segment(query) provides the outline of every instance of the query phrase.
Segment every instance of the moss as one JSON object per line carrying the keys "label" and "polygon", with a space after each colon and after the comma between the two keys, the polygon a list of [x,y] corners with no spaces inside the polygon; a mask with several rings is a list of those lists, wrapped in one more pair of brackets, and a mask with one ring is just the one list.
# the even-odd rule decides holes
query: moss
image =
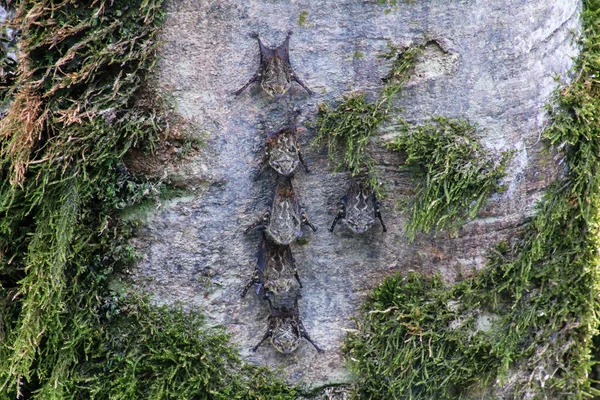
{"label": "moss", "polygon": [[165,104],[143,90],[143,82],[154,69],[158,30],[162,22],[162,0],[92,1],[66,1],[50,5],[44,1],[15,2],[14,17],[9,24],[21,34],[20,54],[14,75],[5,88],[0,88],[0,104],[11,103],[5,116],[0,121],[0,367],[0,399],[181,398],[295,398],[295,392],[267,371],[242,363],[223,332],[203,328],[201,316],[149,306],[145,300],[115,293],[118,275],[136,259],[133,247],[127,242],[135,225],[119,218],[119,212],[157,197],[162,186],[131,174],[123,161],[125,154],[135,147],[150,154],[167,128]]}
{"label": "moss", "polygon": [[100,306],[102,318],[98,328],[89,334],[85,355],[87,361],[77,365],[69,382],[72,386],[66,390],[82,399],[184,399],[201,398],[224,399],[253,399],[257,398],[296,399],[296,392],[272,377],[267,370],[240,364],[237,353],[228,346],[229,337],[220,329],[208,329],[204,327],[203,318],[197,313],[185,313],[172,307],[157,308],[148,305],[143,299],[111,296],[104,298]]}
{"label": "moss", "polygon": [[301,11],[298,17],[298,25],[302,27],[308,26],[307,25],[309,13],[308,11]]}
{"label": "moss", "polygon": [[[553,121],[544,133],[547,143],[563,151],[565,175],[550,187],[538,205],[535,215],[524,228],[519,240],[512,244],[501,244],[490,255],[485,271],[447,288],[438,279],[415,275],[391,278],[382,283],[365,306],[358,332],[348,337],[347,348],[352,367],[359,377],[358,392],[363,398],[581,398],[599,396],[600,391],[592,387],[588,374],[593,364],[590,354],[598,325],[599,256],[597,250],[600,245],[598,234],[600,195],[599,177],[600,143],[598,124],[600,101],[596,77],[599,73],[597,60],[600,38],[598,20],[600,1],[584,1],[583,21],[585,29],[581,55],[576,64],[575,80],[559,93],[551,110]],[[480,315],[492,315],[490,330],[477,330]]]}
{"label": "moss", "polygon": [[147,2],[141,10],[136,4],[108,6],[102,1],[90,6],[66,2],[48,9],[43,2],[18,2],[12,24],[22,35],[18,73],[4,97],[13,99],[6,115],[0,122],[0,170],[3,178],[0,187],[0,240],[2,285],[17,291],[10,302],[5,333],[9,339],[0,350],[0,392],[12,397],[19,393],[41,393],[38,398],[60,398],[62,387],[56,383],[68,380],[69,371],[77,359],[77,353],[85,343],[85,330],[78,323],[78,307],[87,293],[113,269],[131,256],[131,249],[123,244],[122,229],[112,221],[111,210],[137,200],[140,186],[129,179],[121,160],[127,149],[142,142],[151,144],[164,123],[152,110],[130,106],[130,98],[153,63],[156,25],[160,20],[159,2]]}
{"label": "moss", "polygon": [[297,240],[296,240],[295,244],[299,246],[304,246],[308,244],[309,242],[307,238],[303,237]]}
{"label": "moss", "polygon": [[355,51],[353,54],[353,58],[358,59],[362,59],[364,57],[364,53],[363,53],[359,51]]}
{"label": "moss", "polygon": [[[12,99],[10,109],[0,123],[0,340],[0,398],[62,399],[97,398],[297,398],[297,391],[284,385],[265,370],[243,364],[228,346],[226,334],[205,328],[199,315],[151,307],[142,299],[120,296],[110,289],[115,272],[128,266],[136,256],[127,241],[132,227],[118,218],[117,211],[144,200],[153,184],[130,177],[122,156],[135,145],[151,148],[166,126],[159,105],[142,106],[135,101],[144,78],[154,68],[155,35],[162,19],[161,1],[94,1],[53,4],[39,1],[18,2],[13,24],[22,33],[21,54],[13,79],[0,92],[2,102]],[[598,149],[597,30],[598,1],[585,1],[584,21],[587,28],[577,80],[559,96],[553,124],[545,134],[550,143],[565,150],[566,176],[549,190],[518,245],[498,247],[484,273],[448,289],[436,278],[417,276],[390,278],[373,294],[358,334],[348,337],[348,349],[359,377],[358,393],[367,398],[395,398],[403,394],[417,398],[449,398],[484,393],[487,382],[499,389],[512,371],[522,371],[510,388],[509,398],[531,393],[552,398],[599,394],[590,388],[590,347],[597,328],[598,249]],[[376,103],[356,101],[357,110],[374,111],[381,124],[391,113],[390,99],[401,89],[403,56],[398,55],[399,69],[392,73]],[[337,150],[350,148],[350,159],[358,169],[367,158],[364,148],[355,144],[366,136],[355,125],[373,127],[370,113],[349,126],[356,136],[341,133]],[[344,108],[337,107],[324,132],[331,133],[343,122]],[[497,315],[490,331],[476,331],[480,315]]]}
{"label": "moss", "polygon": [[318,135],[317,140],[318,144],[323,141],[327,142],[328,152],[337,169],[344,166],[354,173],[358,173],[364,167],[370,165],[372,161],[366,152],[370,137],[381,123],[387,119],[387,113],[379,109],[377,104],[369,102],[364,93],[354,93],[345,97],[335,109],[324,103],[319,104],[317,123]]}
{"label": "moss", "polygon": [[443,117],[437,117],[427,124],[420,126],[401,125],[400,134],[389,144],[390,148],[407,153],[407,158],[403,167],[415,170],[416,191],[410,204],[410,217],[405,227],[405,231],[410,239],[414,239],[415,233],[423,231],[449,229],[454,232],[466,222],[474,217],[491,193],[503,190],[498,181],[504,177],[507,163],[510,153],[506,152],[495,159],[479,143],[475,127],[466,121],[448,119]]}
{"label": "moss", "polygon": [[[380,57],[393,60],[390,72],[383,78],[384,86],[375,101],[368,101],[366,93],[353,93],[346,95],[338,105],[333,107],[325,103],[319,104],[316,125],[318,133],[315,143],[319,145],[323,144],[327,146],[329,156],[336,169],[344,168],[350,171],[353,176],[368,171],[373,176],[373,161],[367,151],[371,138],[383,122],[387,121],[391,118],[393,109],[392,104],[393,99],[401,92],[404,83],[408,78],[412,70],[412,66],[417,56],[422,50],[421,46],[410,47],[402,51],[388,44],[390,51]],[[375,191],[380,192],[380,187],[376,183],[373,187]],[[376,182],[377,178],[373,177],[372,182]]]}
{"label": "moss", "polygon": [[349,335],[347,342],[353,370],[359,372],[358,393],[361,398],[455,398],[462,390],[485,376],[485,372],[499,364],[499,359],[493,350],[492,333],[476,331],[475,324],[477,313],[469,304],[460,303],[454,304],[451,300],[466,294],[447,290],[438,276],[428,279],[413,273],[406,278],[398,276],[386,280],[375,290],[361,325],[360,335]]}

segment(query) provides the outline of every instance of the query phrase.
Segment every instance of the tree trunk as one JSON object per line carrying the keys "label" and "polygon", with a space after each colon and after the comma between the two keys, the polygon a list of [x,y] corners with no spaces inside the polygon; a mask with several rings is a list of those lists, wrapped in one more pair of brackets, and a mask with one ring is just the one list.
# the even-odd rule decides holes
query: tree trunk
{"label": "tree trunk", "polygon": [[[157,86],[173,95],[184,124],[173,129],[168,140],[178,157],[133,158],[133,170],[160,178],[186,191],[162,202],[162,208],[150,211],[135,210],[129,217],[143,221],[134,243],[143,257],[133,275],[140,289],[150,293],[155,302],[201,309],[211,323],[225,326],[244,358],[254,363],[283,369],[290,382],[303,382],[311,386],[350,381],[341,348],[347,331],[356,327],[351,318],[374,287],[389,275],[414,271],[429,275],[439,273],[445,282],[454,283],[484,266],[486,254],[495,243],[512,238],[532,211],[536,201],[560,170],[539,139],[548,117],[545,108],[557,86],[556,75],[564,82],[577,52],[572,33],[579,30],[580,1],[515,0],[511,1],[422,1],[385,5],[372,1],[342,0],[307,0],[291,2],[260,0],[210,2],[206,1],[172,0],[168,6]],[[319,102],[334,104],[353,91],[365,92],[372,98],[382,89],[382,79],[391,67],[391,61],[376,56],[388,51],[388,44],[399,46],[427,43],[397,104],[402,110],[397,115],[412,123],[420,123],[436,116],[465,119],[477,125],[484,145],[493,153],[515,151],[504,182],[509,190],[493,196],[473,221],[464,226],[454,238],[448,234],[420,234],[412,244],[402,232],[408,216],[398,206],[398,200],[412,195],[412,175],[398,168],[402,161],[398,154],[380,146],[397,131],[393,123],[384,126],[370,144],[381,179],[388,193],[382,208],[387,233],[377,223],[366,234],[358,235],[340,226],[333,234],[327,230],[337,211],[337,203],[349,185],[348,173],[334,173],[324,150],[311,146],[315,133],[312,127]],[[260,235],[242,233],[267,208],[275,188],[275,174],[270,172],[253,181],[265,138],[260,120],[272,131],[287,122],[292,108],[300,110],[299,125],[307,127],[299,137],[311,173],[296,172],[293,186],[318,232],[304,231],[305,242],[291,244],[303,286],[298,310],[312,339],[327,352],[320,354],[305,341],[292,355],[280,355],[266,343],[254,353],[249,349],[259,342],[267,328],[268,304],[256,296],[239,297],[242,289],[251,278],[255,264]],[[259,67],[258,43],[248,35],[256,31],[267,46],[279,46],[288,30],[294,30],[290,43],[290,61],[298,77],[317,94],[311,97],[296,83],[282,99],[272,99],[255,83],[237,97],[232,93],[244,85]],[[196,150],[190,144],[199,139],[205,143]]]}

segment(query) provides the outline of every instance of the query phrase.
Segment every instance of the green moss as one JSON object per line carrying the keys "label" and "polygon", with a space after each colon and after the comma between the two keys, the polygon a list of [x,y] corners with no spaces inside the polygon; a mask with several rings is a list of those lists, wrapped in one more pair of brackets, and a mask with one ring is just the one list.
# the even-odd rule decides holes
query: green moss
{"label": "green moss", "polygon": [[[393,60],[392,68],[387,76],[383,78],[385,85],[375,101],[368,101],[366,93],[353,93],[346,95],[336,108],[324,103],[319,104],[316,125],[318,133],[315,143],[319,145],[323,144],[327,146],[329,156],[336,169],[344,168],[350,171],[353,176],[366,171],[373,175],[373,161],[367,151],[370,140],[382,123],[389,120],[393,111],[392,100],[401,92],[404,82],[408,79],[414,62],[417,56],[422,50],[421,46],[415,46],[401,51],[388,44],[390,51],[380,57]],[[373,185],[374,190],[380,191],[379,185]],[[377,182],[374,177],[371,182]]]}
{"label": "green moss", "polygon": [[474,218],[480,208],[491,194],[502,189],[498,182],[505,174],[509,153],[504,153],[494,159],[481,145],[478,140],[475,127],[465,121],[436,117],[431,122],[421,126],[402,125],[400,134],[390,143],[389,147],[408,154],[404,166],[415,170],[416,191],[410,204],[410,217],[405,227],[405,232],[411,240],[417,232],[424,231],[448,229],[455,231],[470,219]]}
{"label": "green moss", "polygon": [[309,243],[308,239],[304,237],[301,238],[296,240],[295,244],[299,246],[304,246]]}
{"label": "green moss", "polygon": [[298,25],[302,27],[304,27],[307,25],[309,13],[308,11],[303,11],[299,14],[298,19]]}
{"label": "green moss", "polygon": [[[391,13],[394,10],[398,9],[398,0],[377,0],[376,3],[380,5],[385,5],[393,7],[384,9],[384,13],[387,14]],[[415,0],[407,0],[406,3],[410,3],[414,1]]]}
{"label": "green moss", "polygon": [[359,51],[355,51],[353,55],[354,58],[357,59],[362,59],[364,57],[364,53],[363,53]]}
{"label": "green moss", "polygon": [[148,305],[143,299],[131,298],[118,298],[114,296],[105,298],[100,306],[102,318],[98,328],[89,334],[85,353],[86,361],[75,368],[69,383],[73,386],[66,390],[82,399],[186,399],[201,398],[224,399],[256,399],[260,398],[285,399],[296,399],[296,391],[288,388],[280,381],[273,378],[267,370],[242,365],[236,352],[228,346],[229,337],[220,329],[205,329],[202,317],[194,313],[187,313],[172,307],[159,308]]}
{"label": "green moss", "polygon": [[[501,244],[491,253],[486,270],[451,287],[443,286],[438,279],[414,275],[404,278],[397,276],[384,281],[365,306],[358,332],[348,337],[347,347],[354,371],[359,378],[358,393],[365,398],[541,398],[586,398],[600,395],[600,391],[592,387],[588,374],[593,364],[590,354],[598,327],[599,249],[600,241],[598,236],[600,197],[600,131],[596,122],[600,116],[600,99],[596,77],[600,72],[597,59],[600,46],[599,1],[584,1],[582,53],[576,64],[575,80],[557,96],[552,112],[553,121],[543,134],[549,144],[562,150],[566,174],[551,186],[538,205],[535,216],[526,225],[519,240],[511,245]],[[483,325],[481,316],[488,316]]]}
{"label": "green moss", "polygon": [[374,103],[369,102],[365,93],[354,93],[345,97],[335,109],[324,103],[319,104],[319,113],[317,119],[317,127],[319,134],[317,138],[317,143],[326,142],[331,160],[335,163],[336,169],[344,166],[354,173],[358,173],[363,168],[371,164],[370,158],[366,153],[370,138],[381,123],[387,119],[387,112],[381,109]]}
{"label": "green moss", "polygon": [[5,330],[8,339],[0,349],[0,392],[14,398],[17,393],[29,393],[36,398],[61,398],[63,385],[85,342],[86,329],[79,325],[77,308],[87,295],[94,297],[93,288],[107,276],[114,267],[130,259],[132,253],[122,237],[123,228],[112,220],[112,210],[138,200],[140,185],[131,181],[120,159],[130,147],[143,143],[152,144],[164,123],[152,109],[130,106],[130,98],[153,63],[155,47],[153,43],[160,17],[159,2],[146,2],[144,8],[132,3],[108,7],[105,2],[83,5],[66,2],[54,8],[48,8],[41,2],[22,2],[18,3],[13,24],[22,34],[19,72],[4,98],[12,98],[10,108],[0,123],[0,170],[3,178],[0,187],[0,272],[3,287],[17,292],[9,302]]}
{"label": "green moss", "polygon": [[398,276],[387,279],[375,291],[360,324],[362,328],[358,335],[349,335],[347,341],[352,367],[358,374],[358,393],[360,398],[392,398],[445,399],[454,398],[466,388],[486,376],[486,371],[498,365],[499,360],[493,349],[493,333],[476,331],[477,309],[461,302],[454,303],[450,300],[466,295],[462,292],[447,290],[438,276],[428,279],[416,274],[412,274],[405,278]]}
{"label": "green moss", "polygon": [[424,50],[425,44],[414,44],[404,49],[400,49],[389,42],[387,44],[389,52],[379,55],[378,58],[392,60],[392,66],[387,75],[383,78],[383,82],[386,83],[381,94],[382,100],[390,101],[397,94],[401,91],[404,84],[411,74],[413,70],[414,63]]}

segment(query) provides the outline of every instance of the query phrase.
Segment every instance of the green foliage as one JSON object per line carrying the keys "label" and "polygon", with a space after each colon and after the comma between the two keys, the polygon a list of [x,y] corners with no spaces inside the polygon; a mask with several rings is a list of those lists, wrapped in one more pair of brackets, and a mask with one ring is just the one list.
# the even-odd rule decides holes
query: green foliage
{"label": "green foliage", "polygon": [[[599,396],[600,391],[592,387],[588,374],[594,364],[590,354],[599,323],[598,317],[600,280],[599,273],[600,171],[600,93],[596,78],[600,73],[597,57],[600,46],[600,1],[584,1],[583,19],[585,30],[581,55],[576,64],[576,79],[558,94],[552,114],[553,122],[543,134],[550,144],[563,150],[566,174],[550,187],[538,206],[536,214],[525,227],[520,241],[510,246],[503,243],[491,254],[487,268],[479,274],[451,287],[441,285],[438,278],[411,276],[405,279],[394,277],[385,281],[365,306],[365,316],[359,323],[359,331],[348,338],[347,345],[353,368],[359,377],[358,392],[365,398],[541,398],[583,398]],[[487,328],[482,330],[480,316],[488,316]]]}
{"label": "green foliage", "polygon": [[40,390],[39,398],[60,398],[63,384],[85,340],[76,312],[84,291],[103,279],[116,264],[124,263],[131,252],[123,244],[122,229],[112,221],[112,209],[137,200],[136,194],[147,184],[138,185],[131,182],[121,161],[124,153],[131,147],[142,142],[152,143],[164,125],[153,108],[131,107],[131,97],[154,61],[156,27],[160,21],[159,2],[112,5],[102,2],[67,2],[50,8],[43,2],[19,2],[11,25],[21,33],[18,73],[3,96],[13,99],[6,115],[0,122],[0,255],[0,273],[3,289],[13,291],[13,296],[7,300],[6,339],[0,351],[0,391],[12,397]]}
{"label": "green foliage", "polygon": [[422,53],[426,44],[414,45],[401,50],[387,42],[389,52],[378,56],[380,58],[393,60],[392,67],[388,73],[383,79],[385,85],[380,96],[382,104],[386,104],[388,107],[393,98],[402,90],[404,84],[409,78],[412,72],[415,61]]}
{"label": "green foliage", "polygon": [[447,229],[455,230],[474,217],[491,193],[502,189],[498,182],[504,177],[509,153],[504,153],[495,160],[479,143],[474,126],[465,121],[453,120],[438,116],[431,122],[421,126],[412,127],[407,124],[402,125],[400,134],[389,144],[390,148],[407,153],[407,159],[404,166],[415,169],[416,191],[410,206],[410,218],[404,228],[409,238],[414,239],[416,232]]}
{"label": "green foliage", "polygon": [[266,371],[242,363],[236,353],[227,346],[227,337],[223,332],[204,329],[200,316],[151,307],[143,299],[115,297],[108,285],[118,277],[114,274],[134,262],[134,248],[127,243],[133,226],[119,219],[117,211],[157,196],[159,189],[155,183],[134,180],[123,163],[124,154],[134,146],[149,153],[166,128],[166,106],[142,85],[155,66],[156,36],[162,21],[162,0],[114,0],[66,1],[51,4],[41,1],[16,1],[14,17],[9,23],[22,37],[16,73],[0,92],[0,104],[11,103],[7,113],[0,121],[0,399],[26,398],[30,399],[181,398],[257,398],[292,399],[295,393]]}
{"label": "green foliage", "polygon": [[[336,169],[345,168],[349,170],[353,176],[366,171],[372,171],[373,161],[367,152],[370,139],[382,123],[389,120],[394,97],[400,93],[404,83],[408,78],[417,55],[422,51],[422,46],[411,47],[402,51],[388,44],[390,52],[380,57],[394,60],[391,70],[383,80],[385,85],[375,102],[368,101],[366,93],[353,93],[344,97],[343,101],[334,108],[324,103],[319,104],[319,108],[316,123],[318,135],[315,141],[317,145],[326,144],[329,156]],[[373,189],[379,190],[376,184]]]}

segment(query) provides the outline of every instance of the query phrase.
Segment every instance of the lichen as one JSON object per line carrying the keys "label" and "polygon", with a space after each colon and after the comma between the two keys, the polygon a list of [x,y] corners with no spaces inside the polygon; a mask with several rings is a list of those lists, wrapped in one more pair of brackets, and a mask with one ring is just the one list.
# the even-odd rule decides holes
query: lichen
{"label": "lichen", "polygon": [[499,181],[504,177],[510,152],[505,152],[494,158],[480,143],[477,136],[476,127],[466,121],[437,117],[430,122],[420,126],[413,126],[405,123],[400,125],[399,134],[389,144],[389,148],[406,153],[407,158],[402,167],[414,170],[415,192],[410,202],[410,218],[403,228],[411,241],[417,232],[439,231],[445,229],[454,232],[466,222],[474,217],[492,192],[502,191]]}
{"label": "lichen", "polygon": [[[566,173],[549,188],[537,206],[536,214],[525,226],[518,240],[511,244],[499,244],[491,254],[486,268],[478,274],[450,287],[444,286],[437,277],[429,278],[421,275],[397,276],[385,280],[365,305],[357,333],[349,335],[346,345],[352,368],[358,377],[357,389],[360,396],[366,398],[579,398],[599,396],[600,391],[593,387],[589,374],[592,366],[591,353],[598,326],[599,249],[600,241],[598,236],[600,197],[600,140],[597,122],[600,117],[600,99],[596,77],[600,72],[597,60],[600,40],[599,14],[600,1],[584,1],[582,51],[576,63],[574,81],[559,92],[551,108],[552,124],[544,131],[544,137],[551,146],[562,150]],[[490,331],[476,331],[474,315],[494,315]]]}

